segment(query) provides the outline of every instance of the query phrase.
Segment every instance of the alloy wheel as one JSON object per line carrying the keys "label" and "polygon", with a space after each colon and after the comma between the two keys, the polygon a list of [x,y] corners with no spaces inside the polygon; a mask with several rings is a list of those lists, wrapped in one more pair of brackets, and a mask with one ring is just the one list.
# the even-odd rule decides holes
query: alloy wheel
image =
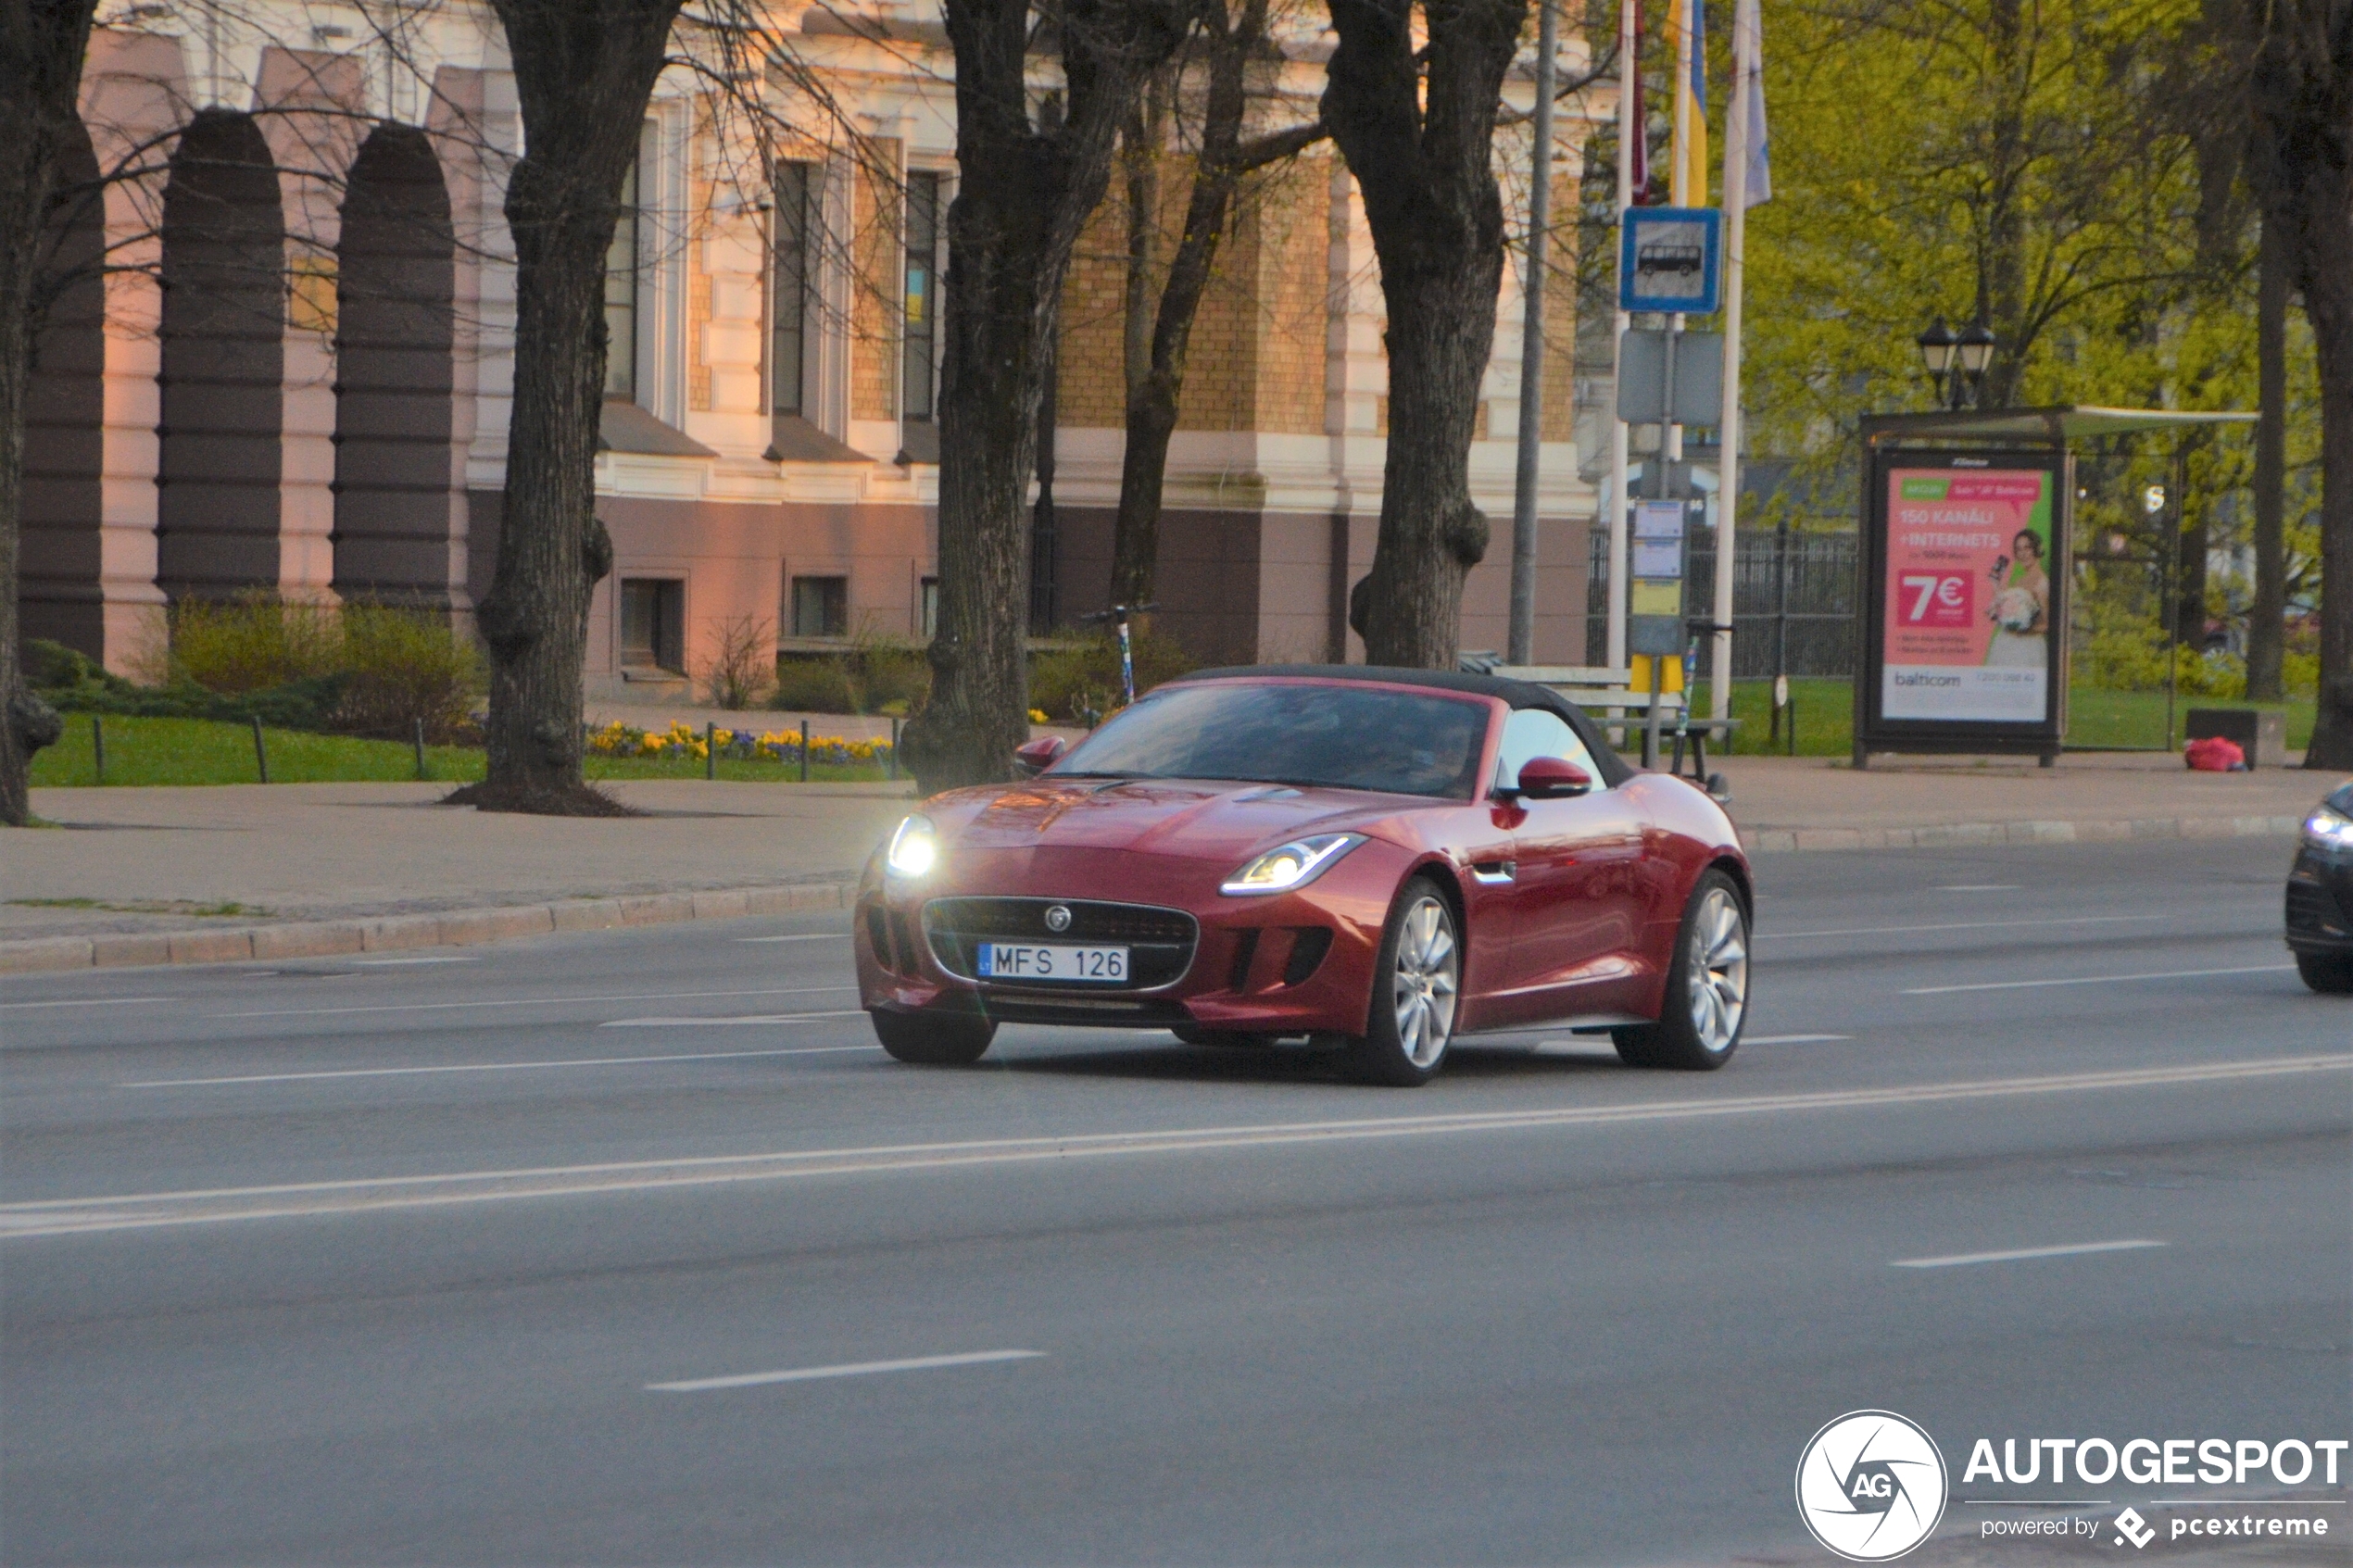
{"label": "alloy wheel", "polygon": [[1399,1046],[1416,1069],[1428,1069],[1435,1064],[1449,1041],[1458,994],[1459,955],[1451,912],[1441,898],[1425,893],[1407,909],[1400,929],[1394,967],[1393,997]]}
{"label": "alloy wheel", "polygon": [[1689,1001],[1693,1030],[1707,1051],[1718,1056],[1730,1050],[1736,1041],[1744,1012],[1748,980],[1747,937],[1741,910],[1733,894],[1721,886],[1709,888],[1692,922],[1692,948],[1688,969]]}

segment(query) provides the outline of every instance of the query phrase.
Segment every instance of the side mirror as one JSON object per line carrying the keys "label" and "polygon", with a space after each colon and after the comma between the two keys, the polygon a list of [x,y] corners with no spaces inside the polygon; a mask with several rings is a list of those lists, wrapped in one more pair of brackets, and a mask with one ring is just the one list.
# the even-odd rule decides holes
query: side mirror
{"label": "side mirror", "polygon": [[1042,772],[1059,759],[1068,750],[1068,743],[1060,735],[1046,735],[1032,740],[1016,748],[1013,754],[1015,770],[1025,777],[1033,777]]}
{"label": "side mirror", "polygon": [[1572,797],[1584,795],[1592,788],[1592,779],[1583,769],[1563,759],[1544,756],[1529,759],[1520,771],[1516,782],[1517,793],[1526,797],[1539,799]]}

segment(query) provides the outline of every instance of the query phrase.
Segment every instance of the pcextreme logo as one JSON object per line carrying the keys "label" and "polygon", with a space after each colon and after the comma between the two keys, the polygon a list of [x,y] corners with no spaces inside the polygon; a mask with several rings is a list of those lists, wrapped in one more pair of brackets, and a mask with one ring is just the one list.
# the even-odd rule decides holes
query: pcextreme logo
{"label": "pcextreme logo", "polygon": [[1941,1452],[1925,1430],[1905,1417],[1890,1411],[1869,1410],[1843,1414],[1818,1430],[1803,1449],[1795,1475],[1796,1499],[1802,1521],[1819,1544],[1838,1556],[1854,1562],[1881,1562],[1902,1557],[1934,1532],[1946,1506],[1949,1482]]}

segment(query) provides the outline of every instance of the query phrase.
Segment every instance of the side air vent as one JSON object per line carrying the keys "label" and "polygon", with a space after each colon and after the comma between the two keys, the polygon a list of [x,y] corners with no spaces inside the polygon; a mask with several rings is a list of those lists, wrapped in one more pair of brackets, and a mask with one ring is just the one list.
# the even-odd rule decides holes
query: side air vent
{"label": "side air vent", "polygon": [[1297,929],[1290,957],[1285,968],[1283,983],[1287,987],[1302,984],[1313,975],[1329,950],[1333,934],[1328,928],[1316,927]]}

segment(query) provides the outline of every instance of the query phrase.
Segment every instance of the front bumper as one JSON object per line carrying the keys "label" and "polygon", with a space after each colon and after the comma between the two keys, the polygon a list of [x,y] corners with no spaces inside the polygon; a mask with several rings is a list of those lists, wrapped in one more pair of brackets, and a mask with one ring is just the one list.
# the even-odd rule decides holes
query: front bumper
{"label": "front bumper", "polygon": [[2287,945],[2296,952],[2320,954],[2353,954],[2353,853],[2322,849],[2308,844],[2301,847],[2285,888],[2285,934]]}
{"label": "front bumper", "polygon": [[[913,887],[871,875],[858,897],[852,933],[862,1006],[874,1010],[978,1012],[1000,1022],[1144,1028],[1183,1026],[1272,1035],[1325,1033],[1361,1034],[1365,1027],[1372,972],[1399,869],[1386,846],[1367,843],[1305,888],[1266,897],[1227,897],[1216,893],[1216,879],[1229,869],[1163,857],[1063,851],[961,857],[953,873]],[[1133,985],[989,981],[973,978],[969,944],[988,935],[1015,940],[1082,941],[1092,932],[1098,940],[1126,942],[1138,972]],[[1073,926],[1055,935],[1029,927],[1029,913],[1057,901],[1076,912]],[[1179,922],[1193,935],[1180,952],[1170,937]]]}

